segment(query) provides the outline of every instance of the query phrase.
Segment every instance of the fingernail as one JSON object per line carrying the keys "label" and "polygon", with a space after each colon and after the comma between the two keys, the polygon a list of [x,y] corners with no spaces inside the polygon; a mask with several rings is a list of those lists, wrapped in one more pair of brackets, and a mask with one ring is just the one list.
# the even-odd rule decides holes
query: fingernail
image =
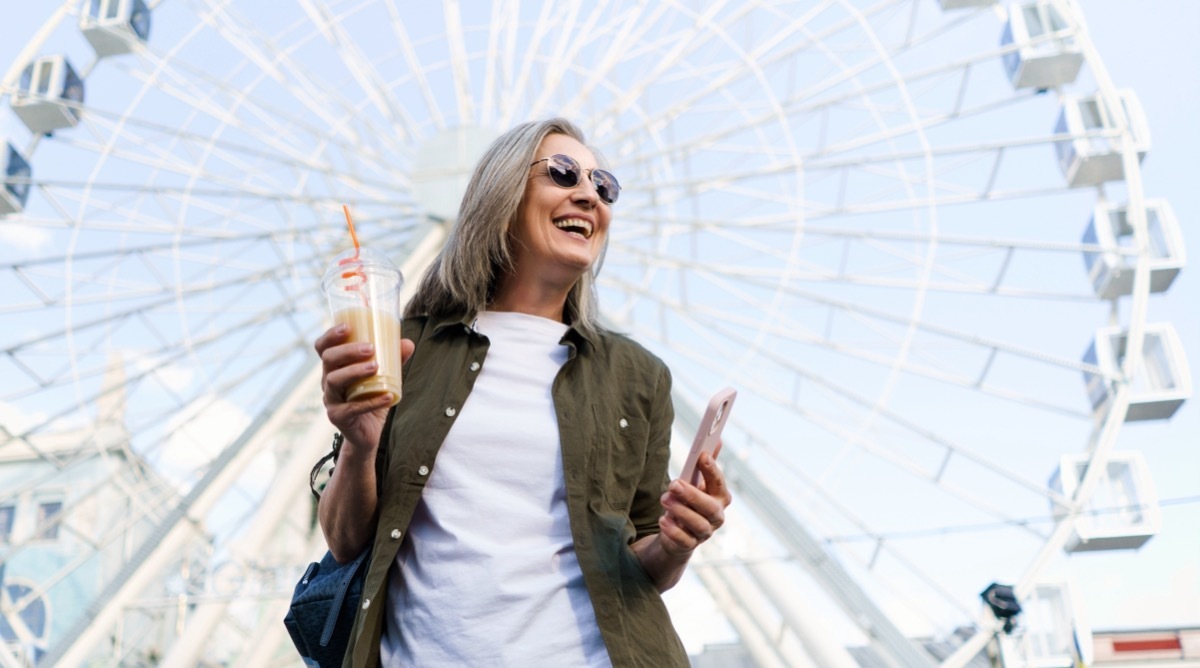
{"label": "fingernail", "polygon": [[336,325],[334,332],[340,334],[345,334],[348,330],[348,326],[344,323]]}
{"label": "fingernail", "polygon": [[377,369],[378,365],[378,363],[374,361],[369,361],[366,365],[367,370],[369,370],[373,371]]}
{"label": "fingernail", "polygon": [[669,487],[670,491],[677,493],[682,493],[684,490],[683,486],[681,482],[677,480],[670,482]]}
{"label": "fingernail", "polygon": [[364,343],[360,345],[360,352],[363,354],[369,354],[374,352],[374,348],[373,344],[369,343]]}

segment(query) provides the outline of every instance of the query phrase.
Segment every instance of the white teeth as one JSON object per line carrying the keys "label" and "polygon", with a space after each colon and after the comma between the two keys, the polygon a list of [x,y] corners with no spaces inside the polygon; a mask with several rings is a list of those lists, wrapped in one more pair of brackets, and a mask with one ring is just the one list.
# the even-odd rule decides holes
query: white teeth
{"label": "white teeth", "polygon": [[561,229],[572,228],[579,228],[583,230],[583,237],[590,238],[592,234],[592,224],[586,220],[574,218],[567,218],[554,221],[555,226]]}

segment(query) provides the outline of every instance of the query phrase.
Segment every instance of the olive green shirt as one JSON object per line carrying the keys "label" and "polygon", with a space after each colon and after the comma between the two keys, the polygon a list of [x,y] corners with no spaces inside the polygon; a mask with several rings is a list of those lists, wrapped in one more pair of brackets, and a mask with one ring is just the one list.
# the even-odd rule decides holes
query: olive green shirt
{"label": "olive green shirt", "polygon": [[[657,522],[663,511],[660,500],[669,481],[667,468],[673,409],[670,398],[671,374],[663,362],[633,341],[615,333],[586,334],[572,326],[563,336],[562,344],[568,346],[568,358],[553,381],[552,392],[559,430],[569,519],[576,552],[603,639],[614,666],[685,667],[689,661],[656,588],[630,547],[633,541],[658,532]],[[428,478],[437,465],[436,456],[485,362],[489,341],[471,328],[472,316],[457,318],[407,318],[403,323],[404,336],[415,341],[416,349],[404,368],[403,399],[388,416],[376,461],[379,512],[372,554],[344,668],[378,666],[381,638],[386,620],[388,575]]]}

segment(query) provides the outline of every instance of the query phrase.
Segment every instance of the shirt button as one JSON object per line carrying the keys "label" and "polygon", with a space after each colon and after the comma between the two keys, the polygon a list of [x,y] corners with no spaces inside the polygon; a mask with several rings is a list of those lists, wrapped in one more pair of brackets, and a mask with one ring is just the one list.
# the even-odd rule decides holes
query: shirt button
{"label": "shirt button", "polygon": [[393,529],[390,535],[393,540],[397,540],[401,538],[402,532],[398,529]]}
{"label": "shirt button", "polygon": [[619,422],[619,425],[621,429],[623,429],[627,428],[629,423],[628,423],[627,419],[623,418],[621,418]]}
{"label": "shirt button", "polygon": [[453,407],[447,407],[445,410],[445,415],[449,417],[452,417],[456,415],[456,409]]}
{"label": "shirt button", "polygon": [[480,368],[480,364],[477,362],[472,362],[469,367],[472,372],[478,371]]}
{"label": "shirt button", "polygon": [[419,475],[423,476],[428,475],[429,471],[428,467],[424,465],[423,465],[419,467],[418,471]]}
{"label": "shirt button", "polygon": [[369,598],[363,600],[362,607],[363,610],[367,610],[370,606],[370,599]]}

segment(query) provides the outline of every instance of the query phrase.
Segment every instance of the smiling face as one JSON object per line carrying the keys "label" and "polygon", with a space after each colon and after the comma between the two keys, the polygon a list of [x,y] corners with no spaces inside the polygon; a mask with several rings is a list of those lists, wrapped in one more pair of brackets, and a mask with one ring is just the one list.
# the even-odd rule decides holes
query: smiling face
{"label": "smiling face", "polygon": [[524,194],[516,218],[509,231],[512,243],[513,271],[510,276],[518,282],[533,281],[547,283],[555,287],[570,287],[593,265],[603,250],[611,217],[611,209],[598,196],[587,171],[598,167],[595,157],[582,143],[566,135],[552,133],[543,139],[534,157],[539,160],[558,153],[570,156],[584,169],[579,185],[569,189],[558,186],[549,177],[545,160],[530,167]]}

